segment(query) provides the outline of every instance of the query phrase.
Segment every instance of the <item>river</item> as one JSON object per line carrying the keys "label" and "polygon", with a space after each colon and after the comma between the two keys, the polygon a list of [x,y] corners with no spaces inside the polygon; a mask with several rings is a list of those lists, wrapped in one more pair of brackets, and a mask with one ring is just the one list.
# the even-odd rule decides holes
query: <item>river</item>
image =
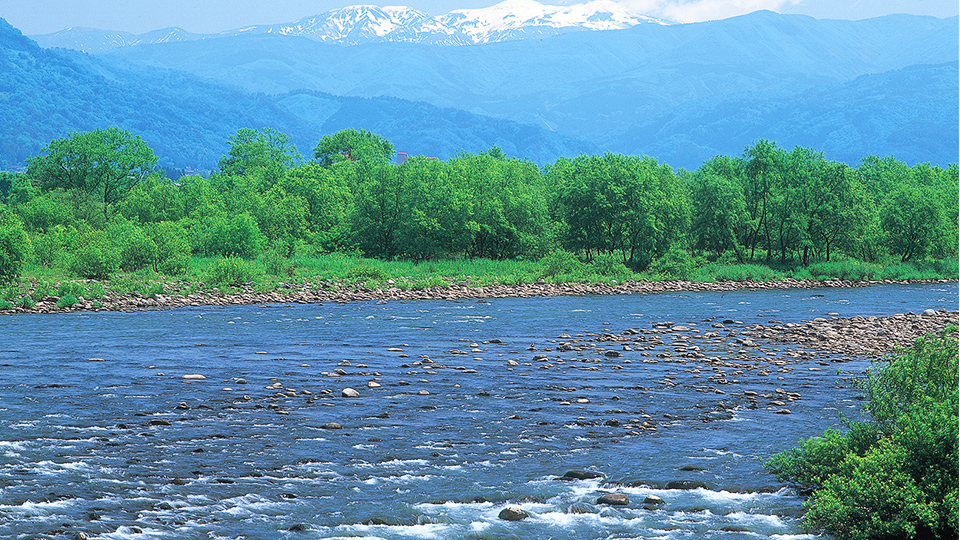
{"label": "river", "polygon": [[[763,470],[761,460],[860,412],[861,401],[849,381],[869,367],[869,361],[833,362],[831,357],[798,358],[789,346],[760,343],[746,351],[733,337],[752,323],[793,322],[831,316],[879,315],[958,307],[956,283],[833,289],[445,301],[187,308],[163,311],[20,315],[0,318],[0,538],[155,538],[435,538],[442,539],[813,538],[801,529],[802,499]],[[596,505],[600,494],[623,492],[631,501],[625,506]],[[531,516],[517,523],[497,518],[506,506],[520,507]],[[559,478],[572,469],[596,473],[600,478],[566,481]],[[625,347],[604,337],[625,335],[634,339]],[[663,498],[664,504],[643,504],[648,494]],[[340,397],[346,387],[357,389],[358,398]],[[575,344],[576,350],[558,351],[560,342]],[[790,396],[784,407],[767,403]]]}

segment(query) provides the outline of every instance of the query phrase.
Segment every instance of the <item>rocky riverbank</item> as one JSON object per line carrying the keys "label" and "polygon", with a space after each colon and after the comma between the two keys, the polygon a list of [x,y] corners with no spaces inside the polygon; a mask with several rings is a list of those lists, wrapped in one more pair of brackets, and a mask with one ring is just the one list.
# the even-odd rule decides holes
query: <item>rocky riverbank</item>
{"label": "rocky riverbank", "polygon": [[[368,301],[453,300],[522,297],[651,294],[667,292],[720,292],[738,290],[783,289],[803,289],[857,287],[896,283],[892,281],[806,280],[787,279],[780,281],[737,281],[715,282],[665,281],[631,281],[616,285],[572,283],[556,284],[541,282],[531,284],[480,286],[460,284],[422,289],[404,289],[393,287],[371,289],[359,286],[346,287],[333,285],[324,289],[309,288],[300,285],[280,283],[274,292],[254,292],[248,287],[241,292],[227,294],[216,291],[181,295],[175,287],[166,293],[147,297],[138,293],[105,296],[96,300],[79,298],[77,303],[70,306],[58,306],[59,297],[49,296],[42,298],[32,307],[12,307],[0,313],[61,313],[83,311],[130,311],[207,306],[250,305],[277,303],[295,303],[304,304],[330,302],[341,303]],[[904,283],[951,283],[957,280],[912,280]]]}

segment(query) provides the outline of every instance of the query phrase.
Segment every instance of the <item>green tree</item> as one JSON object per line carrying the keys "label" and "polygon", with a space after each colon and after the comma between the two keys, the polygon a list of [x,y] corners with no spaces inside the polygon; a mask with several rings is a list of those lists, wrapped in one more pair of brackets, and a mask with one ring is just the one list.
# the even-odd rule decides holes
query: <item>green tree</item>
{"label": "green tree", "polygon": [[365,161],[385,163],[391,160],[394,154],[393,145],[382,137],[361,129],[347,129],[323,137],[314,149],[314,157],[322,166],[327,167],[342,161]]}
{"label": "green tree", "polygon": [[881,225],[888,238],[890,253],[899,256],[902,262],[924,258],[944,228],[942,211],[935,197],[928,188],[901,186],[884,200],[881,210]]}
{"label": "green tree", "polygon": [[404,194],[398,236],[404,240],[401,245],[403,254],[416,260],[435,259],[445,255],[464,252],[469,244],[472,232],[467,223],[470,218],[470,199],[468,193],[458,187],[449,174],[450,166],[437,160],[421,158],[411,158],[397,168],[403,178]]}
{"label": "green tree", "polygon": [[357,188],[357,194],[350,218],[352,229],[356,237],[358,247],[368,256],[373,257],[392,258],[401,252],[398,234],[401,223],[404,200],[404,177],[398,173],[397,166],[383,162],[372,165],[363,181]]}
{"label": "green tree", "polygon": [[741,184],[735,179],[717,173],[707,168],[702,168],[694,175],[691,187],[692,218],[691,235],[694,240],[694,247],[713,252],[718,260],[726,251],[733,251],[738,261],[743,262],[744,254],[737,235],[742,229],[747,219],[746,206]]}
{"label": "green tree", "polygon": [[669,166],[659,164],[654,158],[606,154],[602,156],[581,156],[569,163],[553,167],[549,173],[557,191],[555,206],[559,218],[563,220],[563,242],[568,249],[585,251],[587,255],[619,252],[623,259],[643,268],[668,251],[672,244],[686,239],[690,224],[689,202],[684,186]]}
{"label": "green tree", "polygon": [[118,269],[121,261],[120,254],[105,232],[91,229],[81,233],[76,240],[71,255],[69,266],[70,271],[77,276],[89,279],[106,279]]}
{"label": "green tree", "polygon": [[241,128],[228,139],[229,148],[227,154],[219,159],[218,165],[221,172],[228,175],[246,175],[257,174],[262,184],[261,191],[267,190],[280,179],[284,171],[298,165],[302,158],[295,146],[290,141],[290,137],[272,128],[265,127],[259,130]]}
{"label": "green tree", "polygon": [[39,181],[44,190],[62,189],[83,194],[100,202],[105,216],[109,206],[117,202],[135,185],[154,169],[158,161],[153,152],[140,137],[115,127],[80,133],[74,133],[67,137],[54,140],[41,150],[40,154],[28,159],[27,175]]}
{"label": "green tree", "polygon": [[744,152],[744,195],[749,218],[742,243],[749,252],[749,259],[754,259],[757,247],[762,244],[766,250],[768,260],[773,256],[773,231],[775,226],[771,226],[771,222],[775,221],[776,201],[779,195],[779,188],[782,184],[781,176],[784,170],[785,152],[774,143],[766,140],[761,140]]}
{"label": "green tree", "polygon": [[349,218],[353,211],[354,194],[351,188],[351,181],[341,170],[325,168],[316,163],[306,163],[287,172],[280,185],[287,194],[298,196],[306,202],[306,219],[310,241],[317,249],[327,252],[343,249],[350,249],[352,245]]}

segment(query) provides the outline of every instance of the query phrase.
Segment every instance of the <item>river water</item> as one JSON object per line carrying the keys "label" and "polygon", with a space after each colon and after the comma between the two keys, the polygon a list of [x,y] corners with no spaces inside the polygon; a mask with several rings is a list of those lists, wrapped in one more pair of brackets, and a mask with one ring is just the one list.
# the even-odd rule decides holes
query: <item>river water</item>
{"label": "river water", "polygon": [[[737,332],[752,323],[792,322],[830,316],[879,315],[958,307],[956,283],[839,289],[447,301],[188,308],[166,311],[0,317],[0,538],[73,538],[81,531],[91,538],[436,538],[441,539],[813,538],[800,527],[803,501],[762,469],[761,460],[858,413],[861,402],[848,380],[870,366],[866,361],[835,363],[831,357],[797,359],[790,347],[762,342],[748,349],[735,342]],[[631,328],[645,341],[623,351],[618,343],[590,341]],[[628,495],[628,506],[597,505],[597,497],[613,491]],[[531,517],[515,523],[497,518],[506,506],[522,507]],[[572,469],[594,472],[602,478],[566,481],[559,478]],[[591,348],[558,352],[558,342],[577,340]],[[767,404],[787,392],[800,394],[785,407]],[[663,505],[643,505],[646,495],[660,496]],[[340,397],[344,387],[356,388],[360,398]],[[704,358],[679,357],[682,350],[701,352]],[[728,378],[721,387],[709,375]]]}

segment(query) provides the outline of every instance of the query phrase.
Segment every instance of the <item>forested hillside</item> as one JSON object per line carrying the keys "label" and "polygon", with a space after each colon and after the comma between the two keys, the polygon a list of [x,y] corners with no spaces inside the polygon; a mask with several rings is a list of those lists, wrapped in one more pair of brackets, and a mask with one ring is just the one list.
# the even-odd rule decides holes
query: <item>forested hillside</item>
{"label": "forested hillside", "polygon": [[317,92],[272,96],[252,94],[229,85],[174,70],[137,67],[116,62],[106,63],[88,55],[61,49],[44,50],[0,18],[0,110],[0,169],[21,167],[49,141],[73,132],[118,126],[142,136],[160,156],[160,166],[169,169],[215,169],[218,157],[227,150],[227,139],[241,127],[269,127],[288,133],[296,144],[308,148],[323,134],[345,127],[365,128],[386,134],[412,156],[420,154],[448,158],[463,150],[476,152],[497,144],[511,154],[540,162],[592,150],[591,146],[535,127],[400,99],[339,97]]}

